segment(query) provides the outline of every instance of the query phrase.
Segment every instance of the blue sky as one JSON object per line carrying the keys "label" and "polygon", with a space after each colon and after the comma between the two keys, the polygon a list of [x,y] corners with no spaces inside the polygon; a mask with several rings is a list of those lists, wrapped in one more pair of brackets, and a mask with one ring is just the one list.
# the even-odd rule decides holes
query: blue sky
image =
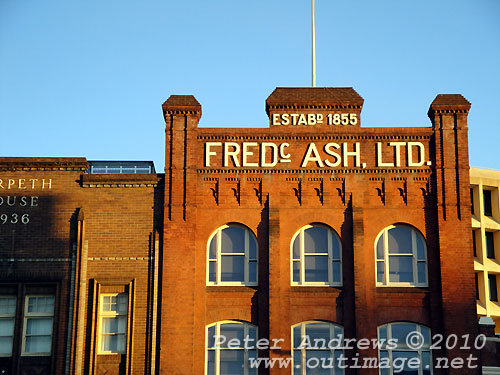
{"label": "blue sky", "polygon": [[[311,82],[311,0],[206,1],[199,0],[100,1],[0,0],[0,156],[84,156],[91,160],[153,160],[159,173],[164,169],[164,124],[160,105],[172,94],[194,94],[203,106],[203,114],[200,125],[214,127],[268,127],[264,101],[276,86],[309,86]],[[426,111],[437,93],[462,93],[472,104],[469,119],[469,150],[471,166],[500,169],[500,0],[398,0],[360,1],[316,0],[317,86],[353,86],[365,100],[361,126],[430,126]]]}

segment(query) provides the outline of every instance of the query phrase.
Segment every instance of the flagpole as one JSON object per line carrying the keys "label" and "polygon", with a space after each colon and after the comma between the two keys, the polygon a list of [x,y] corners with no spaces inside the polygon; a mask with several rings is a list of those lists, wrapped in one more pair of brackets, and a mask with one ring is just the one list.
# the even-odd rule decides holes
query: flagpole
{"label": "flagpole", "polygon": [[314,4],[315,4],[314,0],[312,0],[312,87],[316,87],[316,65],[315,46],[315,8]]}

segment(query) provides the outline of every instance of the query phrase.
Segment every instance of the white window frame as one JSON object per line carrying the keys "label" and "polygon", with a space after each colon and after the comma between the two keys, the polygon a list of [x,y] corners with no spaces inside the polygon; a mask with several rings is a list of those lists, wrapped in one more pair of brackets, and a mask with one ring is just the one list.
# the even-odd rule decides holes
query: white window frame
{"label": "white window frame", "polygon": [[[26,333],[28,324],[28,320],[33,319],[47,318],[51,318],[52,322],[51,333],[50,335],[51,339],[51,350],[52,350],[53,339],[54,329],[54,321],[55,299],[55,295],[45,294],[30,294],[25,296],[24,307],[24,313],[22,345],[22,356],[51,356],[51,351],[48,352],[26,352]],[[54,299],[54,310],[51,312],[28,312],[29,298],[40,298],[42,297],[50,297]],[[40,336],[46,336],[45,334]]]}
{"label": "white window frame", "polygon": [[[342,256],[342,244],[339,236],[332,228],[325,224],[321,223],[315,223],[306,225],[299,229],[294,235],[290,243],[290,278],[292,286],[335,286],[339,287],[343,285]],[[328,253],[304,253],[304,231],[313,227],[321,227],[328,230]],[[305,256],[315,256],[328,256],[328,282],[311,282],[305,281]],[[340,262],[340,282],[334,282],[333,280],[333,262]],[[293,276],[293,268],[294,262],[299,262],[299,267],[300,277],[299,281],[294,281]],[[297,237],[299,237],[299,258],[294,258],[293,245]],[[338,246],[340,250],[339,253],[339,258],[333,258],[333,241],[337,241]]]}
{"label": "white window frame", "polygon": [[[341,337],[340,344],[344,346],[343,336],[344,332],[343,326],[331,322],[325,321],[321,321],[317,320],[315,321],[306,321],[296,324],[291,327],[291,346],[292,350],[291,354],[292,362],[292,374],[294,374],[294,370],[296,365],[294,362],[295,354],[294,356],[296,350],[300,350],[301,354],[301,364],[300,362],[301,375],[307,375],[307,368],[306,364],[307,358],[307,351],[313,351],[317,350],[321,351],[330,350],[330,356],[335,362],[335,351],[342,351],[343,354],[343,349],[339,348],[328,348],[328,341],[326,344],[328,349],[319,348],[319,349],[301,347],[303,348],[296,348],[296,344],[294,341],[294,328],[299,327],[300,325],[301,333],[300,337],[301,343],[306,332],[306,326],[312,324],[328,324],[330,329],[330,338],[336,338],[335,333],[335,329],[340,329],[342,338]],[[330,368],[330,375],[340,375],[344,374],[344,369],[340,368]],[[311,341],[311,345],[315,345],[313,341]],[[297,346],[301,346],[299,342]]]}
{"label": "white window frame", "polygon": [[[249,228],[243,225],[236,223],[230,223],[217,228],[210,236],[207,242],[206,283],[207,286],[258,286],[258,265],[259,251],[257,238]],[[244,253],[222,253],[221,245],[222,231],[230,227],[237,227],[245,231],[245,246]],[[221,281],[222,269],[222,255],[235,255],[244,256],[244,281]],[[256,264],[256,277],[254,282],[249,281],[250,279],[250,263],[253,262]],[[216,281],[210,281],[210,263],[216,263]],[[215,259],[210,259],[210,244],[214,238],[216,242]],[[251,239],[255,242],[256,254],[254,259],[250,257],[250,243]]]}
{"label": "white window frame", "polygon": [[[375,279],[377,287],[429,287],[428,265],[427,246],[424,236],[413,226],[405,224],[395,224],[384,228],[377,236],[374,244],[375,268]],[[413,282],[391,282],[389,279],[389,256],[411,256],[412,260]],[[397,227],[405,227],[411,230],[412,236],[412,253],[401,253],[389,255],[388,242],[388,231]],[[418,263],[425,263],[425,283],[419,283],[418,278]],[[420,236],[424,249],[424,260],[419,260],[417,252],[417,236]],[[377,268],[378,263],[384,263],[384,270],[383,281],[379,282],[377,278],[378,269]],[[377,259],[377,248],[378,242],[381,237],[383,242],[383,259]]]}
{"label": "white window frame", "polygon": [[[102,293],[99,297],[99,305],[98,334],[98,355],[121,355],[126,353],[127,349],[128,325],[129,301],[127,293]],[[124,316],[126,321],[125,332],[124,334],[117,333],[113,334],[102,334],[102,323],[105,318],[115,318],[120,316]],[[124,350],[119,352],[103,350],[103,337],[106,335],[124,335]],[[119,296],[126,296],[127,304],[126,303],[127,309],[125,312],[115,311],[103,311],[105,297],[117,297]]]}
{"label": "white window frame", "polygon": [[[252,324],[247,322],[228,320],[223,320],[225,321],[220,321],[207,325],[205,329],[205,369],[204,374],[207,375],[208,373],[208,357],[209,351],[208,342],[209,332],[209,328],[215,326],[215,336],[220,336],[220,329],[221,325],[228,324],[239,324],[243,325],[244,329],[244,336],[245,338],[249,336],[249,327],[256,329],[256,335],[255,342],[249,342],[247,347],[237,348],[234,349],[224,348],[221,350],[244,350],[244,363],[249,363],[249,350],[253,350],[255,350],[258,358],[258,350],[256,346],[259,336],[258,327]],[[221,349],[218,345],[213,349],[209,349],[215,351],[215,375],[220,375],[220,353]],[[249,370],[254,370],[255,373],[257,369],[250,369],[245,366],[243,375],[248,375]],[[254,347],[251,349],[249,347]]]}
{"label": "white window frame", "polygon": [[[433,374],[433,365],[432,350],[430,349],[431,343],[429,343],[428,348],[424,345],[419,345],[419,349],[411,349],[407,347],[400,347],[398,344],[398,347],[394,349],[387,348],[383,348],[379,346],[378,355],[379,365],[381,360],[381,351],[385,351],[388,353],[388,357],[391,364],[393,363],[392,355],[392,351],[411,352],[417,353],[420,365],[418,369],[418,375],[423,375],[422,360],[422,352],[430,352],[430,366],[429,370],[431,375]],[[416,331],[422,338],[422,327],[429,330],[429,335],[430,341],[432,338],[432,333],[429,327],[417,323],[411,322],[393,322],[382,325],[377,328],[377,336],[380,342],[380,330],[385,327],[387,334],[387,340],[392,339],[392,327],[399,324],[410,324],[416,326]],[[389,375],[394,375],[393,367],[392,366],[388,369]],[[383,369],[379,369],[379,374],[382,374]]]}
{"label": "white window frame", "polygon": [[13,299],[14,301],[14,312],[10,313],[0,313],[0,320],[12,320],[13,324],[13,330],[12,335],[3,335],[0,337],[12,337],[12,344],[10,349],[10,353],[1,353],[0,351],[0,357],[11,357],[13,352],[13,343],[15,332],[15,322],[17,306],[17,297],[13,295],[0,295],[0,300],[6,300]]}

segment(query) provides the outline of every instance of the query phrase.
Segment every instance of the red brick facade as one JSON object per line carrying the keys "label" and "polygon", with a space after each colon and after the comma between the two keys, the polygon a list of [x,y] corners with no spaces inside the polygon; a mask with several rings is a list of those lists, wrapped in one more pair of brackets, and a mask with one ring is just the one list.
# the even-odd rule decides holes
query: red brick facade
{"label": "red brick facade", "polygon": [[[270,128],[249,129],[198,128],[202,108],[193,96],[171,96],[163,105],[166,127],[165,175],[86,175],[86,159],[0,158],[0,196],[4,198],[0,213],[8,216],[5,224],[0,224],[0,295],[17,295],[16,321],[12,356],[0,357],[0,367],[13,374],[204,374],[206,363],[205,326],[224,320],[246,321],[258,327],[260,337],[285,339],[279,350],[262,351],[258,355],[284,359],[291,356],[291,326],[305,321],[326,321],[341,325],[347,338],[377,338],[377,327],[392,322],[412,322],[430,327],[432,334],[478,335],[470,229],[470,214],[467,115],[470,105],[461,95],[438,95],[428,111],[432,126],[415,128],[365,128],[360,125],[363,100],[352,88],[276,89],[266,102]],[[424,236],[427,247],[428,287],[384,287],[376,285],[375,241],[383,229],[398,222],[411,225]],[[342,286],[291,286],[291,241],[297,230],[311,223],[324,223],[340,236],[342,247]],[[207,243],[212,233],[222,225],[238,222],[253,231],[258,243],[258,286],[207,286]],[[54,330],[51,355],[42,357],[22,355],[24,295],[55,294]],[[122,354],[99,354],[96,334],[101,293],[125,293],[128,297],[126,346]],[[479,354],[474,350],[433,350],[433,357],[462,358]],[[479,369],[434,369],[434,374],[476,374]],[[377,357],[377,349],[347,350],[346,356]],[[346,373],[377,374],[377,369],[346,369]],[[290,368],[259,371],[262,374],[291,374]],[[22,197],[36,197],[36,206],[20,205]],[[6,196],[16,196],[18,204],[8,205]],[[29,223],[19,222],[25,213]]]}

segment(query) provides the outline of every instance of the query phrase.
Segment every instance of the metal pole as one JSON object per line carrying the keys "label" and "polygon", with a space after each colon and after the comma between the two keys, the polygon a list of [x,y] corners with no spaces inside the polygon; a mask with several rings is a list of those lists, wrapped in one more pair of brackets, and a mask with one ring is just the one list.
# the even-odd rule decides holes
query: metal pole
{"label": "metal pole", "polygon": [[316,87],[316,65],[315,46],[315,4],[314,0],[312,0],[312,87]]}

